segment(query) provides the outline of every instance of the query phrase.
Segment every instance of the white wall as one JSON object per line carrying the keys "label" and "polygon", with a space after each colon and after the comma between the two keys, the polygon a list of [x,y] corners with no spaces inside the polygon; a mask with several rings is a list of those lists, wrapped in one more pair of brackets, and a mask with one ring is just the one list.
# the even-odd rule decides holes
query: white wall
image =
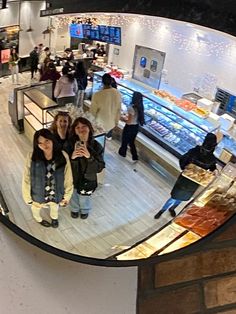
{"label": "white wall", "polygon": [[[45,1],[34,1],[28,2],[26,1],[21,3],[20,25],[22,29],[20,33],[19,50],[20,57],[29,55],[35,45],[42,43],[46,46],[50,45],[49,44],[49,35],[43,35],[42,33],[46,28],[49,24],[49,17],[40,17],[40,10],[45,8]],[[15,25],[19,24],[19,2],[8,3],[8,8],[0,11],[0,27]],[[30,25],[30,22],[34,32],[26,32]],[[52,34],[51,38],[53,43],[54,34]]]}
{"label": "white wall", "polygon": [[200,92],[206,96],[210,97],[214,96],[216,86],[223,87],[236,93],[236,38],[222,33],[187,23],[155,17],[129,17],[126,16],[122,17],[114,17],[110,25],[117,25],[122,27],[122,47],[117,46],[120,50],[120,55],[116,56],[112,54],[113,49],[110,49],[109,61],[112,61],[121,67],[132,71],[134,50],[136,44],[156,49],[166,53],[166,57],[164,67],[167,71],[169,85],[178,89],[183,93],[191,91],[195,88],[200,87]]}
{"label": "white wall", "polygon": [[0,314],[52,314],[50,313],[62,314],[134,314],[136,310],[137,268],[110,268],[90,266],[68,261],[45,252],[19,238],[0,223]]}
{"label": "white wall", "polygon": [[8,3],[8,9],[6,9],[0,10],[0,27],[8,26],[13,25],[19,24],[18,23],[18,17],[19,7],[18,3],[14,2],[15,3]]}
{"label": "white wall", "polygon": [[[49,24],[49,17],[40,17],[40,10],[45,8],[45,3],[42,1],[33,1],[29,2],[25,1],[27,2],[22,2],[21,7],[21,28],[24,30],[20,32],[19,52],[20,56],[27,56],[32,51],[34,46],[39,45],[37,44],[42,43],[46,46],[49,46],[49,34],[43,35],[42,33],[46,28]],[[30,25],[30,23],[33,30],[32,32],[26,32]]]}

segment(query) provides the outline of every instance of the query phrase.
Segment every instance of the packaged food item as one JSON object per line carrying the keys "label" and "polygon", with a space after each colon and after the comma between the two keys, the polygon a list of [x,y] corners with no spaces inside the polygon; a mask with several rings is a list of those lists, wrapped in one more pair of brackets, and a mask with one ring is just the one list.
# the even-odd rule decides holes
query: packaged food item
{"label": "packaged food item", "polygon": [[191,228],[195,225],[197,225],[203,221],[204,221],[204,218],[187,214],[188,213],[185,213],[175,218],[174,222],[177,224],[181,225],[183,227],[187,228]]}
{"label": "packaged food item", "polygon": [[205,118],[209,116],[210,112],[207,110],[199,107],[195,107],[197,108],[192,109],[192,113],[193,113],[198,116],[202,118]]}
{"label": "packaged food item", "polygon": [[222,171],[222,175],[223,174],[230,178],[235,179],[236,179],[236,166],[234,164],[230,163],[228,163],[224,168]]}

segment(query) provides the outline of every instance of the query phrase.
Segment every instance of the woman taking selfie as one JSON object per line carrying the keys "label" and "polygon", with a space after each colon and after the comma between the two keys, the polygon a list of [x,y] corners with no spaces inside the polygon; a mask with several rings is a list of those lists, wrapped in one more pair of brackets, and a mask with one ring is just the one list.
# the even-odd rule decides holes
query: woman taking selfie
{"label": "woman taking selfie", "polygon": [[[30,153],[27,158],[23,178],[22,190],[24,201],[31,206],[32,213],[35,220],[43,226],[57,228],[59,224],[58,221],[58,213],[59,205],[63,206],[67,205],[71,197],[73,190],[73,184],[71,167],[68,155],[59,148],[54,136],[48,129],[42,129],[35,132],[33,144],[33,153]],[[50,213],[51,223],[42,218],[40,211],[45,207],[50,207]]]}
{"label": "woman taking selfie", "polygon": [[79,117],[73,122],[71,129],[71,137],[66,148],[66,150],[70,156],[73,176],[74,192],[70,203],[71,209],[71,218],[78,218],[80,213],[80,219],[86,219],[88,216],[91,209],[91,196],[97,187],[97,173],[101,172],[105,165],[103,158],[103,147],[94,139],[93,135],[94,131],[90,121],[83,117]]}

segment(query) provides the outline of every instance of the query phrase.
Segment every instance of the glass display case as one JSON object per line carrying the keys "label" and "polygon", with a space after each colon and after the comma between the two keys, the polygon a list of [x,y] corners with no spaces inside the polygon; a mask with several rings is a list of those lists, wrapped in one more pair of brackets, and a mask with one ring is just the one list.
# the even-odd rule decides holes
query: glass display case
{"label": "glass display case", "polygon": [[24,121],[24,130],[27,136],[32,140],[34,132],[42,128],[47,128],[53,120],[53,116],[50,114],[49,110],[54,108],[58,106],[55,102],[44,94],[38,89],[33,89],[23,92]]}
{"label": "glass display case", "polygon": [[16,87],[9,95],[8,104],[8,111],[11,118],[12,123],[20,133],[24,131],[24,108],[23,99],[24,101],[23,93],[32,89],[37,89],[41,91],[44,94],[49,97],[51,97],[52,93],[52,83],[51,81],[47,81],[45,82],[37,82],[32,84],[21,86]]}
{"label": "glass display case", "polygon": [[[213,120],[209,118],[202,118],[177,106],[169,101],[154,94],[153,91],[144,86],[140,85],[136,81],[132,80],[120,79],[122,80],[117,80],[117,85],[122,96],[123,110],[130,106],[133,92],[137,91],[143,94],[143,99],[145,114],[145,120],[146,124],[140,128],[140,131],[176,156],[179,157],[195,146],[202,143],[205,137],[208,132],[215,132],[220,127],[219,122]],[[98,72],[94,74],[93,89],[93,93],[101,89],[102,87],[102,76],[105,72]]]}
{"label": "glass display case", "polygon": [[219,176],[191,202],[182,210],[178,216],[166,225],[166,226],[130,248],[125,250],[110,258],[115,258],[118,260],[127,260],[148,258],[149,256],[162,255],[174,251],[187,246],[208,235],[222,225],[235,214],[236,210],[236,164],[228,163]]}

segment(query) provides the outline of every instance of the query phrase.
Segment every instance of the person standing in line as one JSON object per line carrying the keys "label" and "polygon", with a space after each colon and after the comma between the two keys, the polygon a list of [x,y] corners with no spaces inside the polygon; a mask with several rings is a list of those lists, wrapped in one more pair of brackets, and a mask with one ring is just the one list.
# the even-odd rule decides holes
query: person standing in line
{"label": "person standing in line", "polygon": [[[59,224],[58,219],[58,215],[59,205],[64,206],[68,204],[73,192],[73,181],[70,161],[66,152],[62,151],[58,145],[54,136],[48,129],[42,129],[35,132],[33,143],[33,153],[29,153],[27,157],[22,184],[22,192],[24,201],[31,206],[32,213],[35,220],[43,226],[57,228]],[[41,208],[50,207],[50,211],[51,223],[43,219],[40,213]]]}
{"label": "person standing in line", "polygon": [[55,102],[56,100],[56,98],[54,96],[54,92],[56,84],[56,82],[60,79],[61,75],[60,74],[56,69],[56,67],[52,61],[48,63],[46,70],[42,75],[40,78],[40,81],[44,81],[51,80],[52,82],[52,98]]}
{"label": "person standing in line", "polygon": [[79,61],[76,65],[74,76],[77,82],[78,88],[76,103],[77,106],[79,107],[83,107],[84,98],[85,90],[87,86],[88,82],[87,77],[87,73],[85,69],[84,64],[82,61]]}
{"label": "person standing in line", "polygon": [[73,123],[71,129],[71,136],[65,149],[68,153],[71,159],[71,163],[73,176],[74,190],[70,203],[71,211],[71,218],[78,218],[80,214],[80,219],[87,219],[92,206],[91,201],[91,196],[97,187],[97,173],[101,172],[105,165],[103,158],[103,147],[94,139],[93,135],[94,131],[91,122],[87,119],[83,117],[78,117]]}
{"label": "person standing in line", "polygon": [[20,60],[18,53],[16,52],[16,48],[12,48],[11,51],[9,61],[9,69],[11,70],[12,82],[14,85],[15,83],[15,75],[16,77],[16,84],[19,84],[19,68],[18,64]]}
{"label": "person standing in line", "polygon": [[141,93],[139,92],[134,92],[132,98],[131,106],[128,109],[128,116],[124,116],[121,120],[125,121],[126,122],[122,135],[122,142],[121,147],[120,147],[118,152],[122,157],[126,157],[126,156],[128,145],[130,146],[131,156],[132,154],[132,159],[135,163],[138,159],[138,156],[135,144],[135,140],[138,133],[139,125],[141,125],[141,126],[145,123],[144,116],[143,97]]}
{"label": "person standing in line", "polygon": [[[185,154],[181,157],[179,161],[181,170],[184,170],[186,166],[190,164],[194,164],[206,170],[215,171],[216,169],[216,159],[213,153],[217,145],[217,139],[216,135],[212,133],[208,133],[205,138],[201,146],[197,146],[191,149]],[[171,198],[169,198],[163,206],[161,210],[154,216],[154,219],[157,219],[168,209],[172,217],[176,217],[175,209],[180,203],[184,201],[188,201],[193,195],[199,186],[199,184],[194,182],[180,174],[171,192]]]}
{"label": "person standing in line", "polygon": [[[45,47],[44,50],[42,46],[39,51],[39,62],[38,66],[40,74],[40,78],[41,77],[44,71],[45,61],[45,60],[49,55],[50,57],[50,51],[49,47]],[[42,45],[41,43],[40,45]]]}
{"label": "person standing in line", "polygon": [[121,106],[121,96],[118,90],[111,86],[112,82],[112,77],[107,73],[102,76],[103,89],[95,93],[92,97],[91,106],[90,111],[98,122],[102,124],[105,129],[107,133],[107,140],[112,140],[112,131],[115,126],[117,126],[120,118]]}
{"label": "person standing in line", "polygon": [[30,65],[31,75],[31,79],[35,78],[34,77],[34,73],[35,74],[37,73],[39,58],[38,49],[37,45],[30,53]]}
{"label": "person standing in line", "polygon": [[57,102],[59,106],[63,106],[69,103],[71,103],[75,104],[75,96],[78,90],[78,87],[76,79],[75,79],[73,74],[69,72],[70,70],[66,65],[62,70],[62,77],[57,81],[56,86],[54,92],[54,97],[57,98]]}

